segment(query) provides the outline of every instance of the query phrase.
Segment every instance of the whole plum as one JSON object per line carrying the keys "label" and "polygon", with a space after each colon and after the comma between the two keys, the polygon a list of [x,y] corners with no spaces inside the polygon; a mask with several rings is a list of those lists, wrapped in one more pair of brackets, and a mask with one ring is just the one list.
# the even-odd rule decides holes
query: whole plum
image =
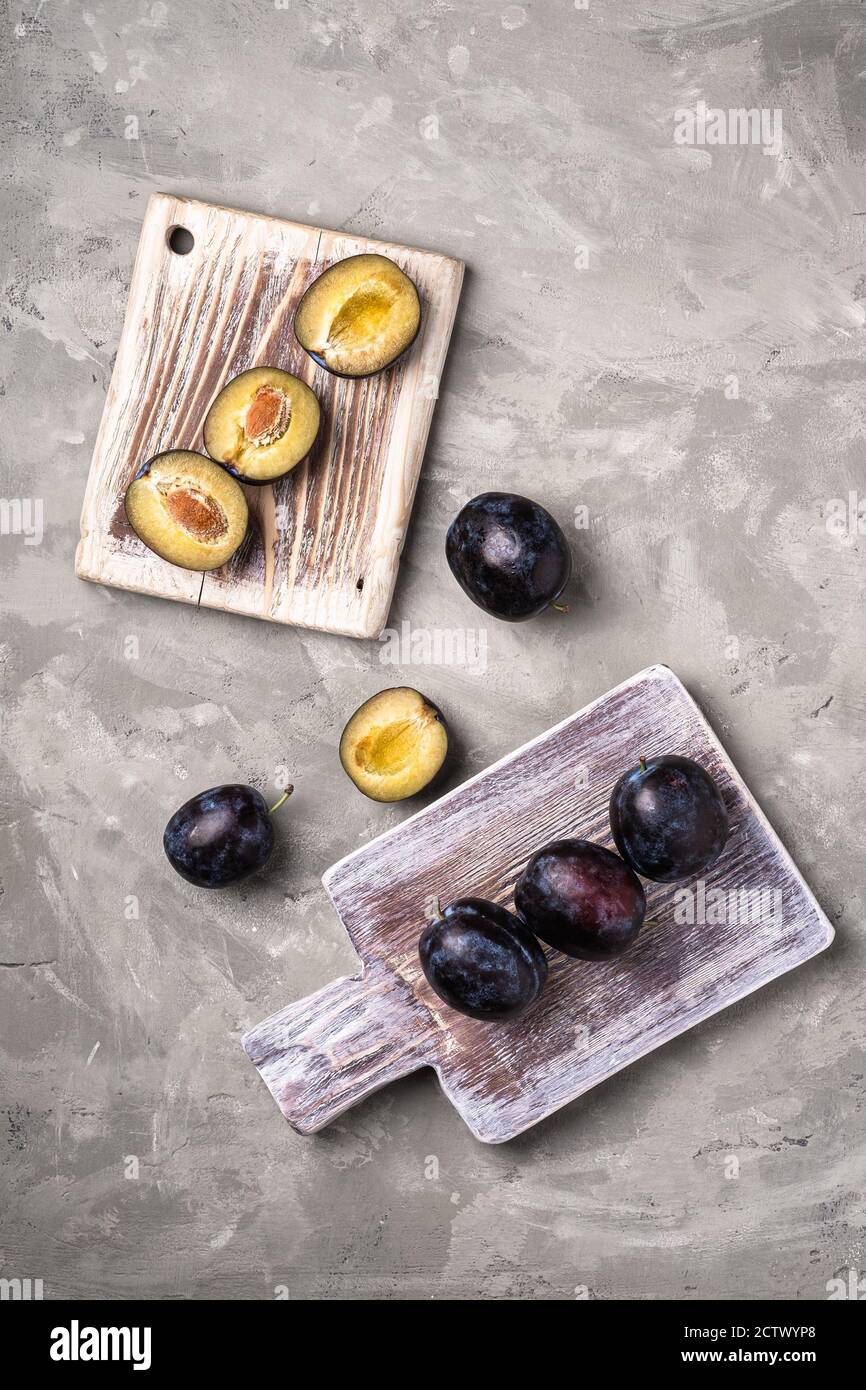
{"label": "whole plum", "polygon": [[516,885],[514,897],[517,912],[536,935],[567,955],[590,960],[602,960],[621,953],[633,942],[643,923],[646,905],[643,887],[633,871],[616,854],[602,846],[583,839],[561,839],[547,844],[532,857]]}
{"label": "whole plum", "polygon": [[446,557],[453,574],[469,598],[490,615],[508,621],[523,621],[556,604],[571,575],[571,553],[561,528],[547,510],[530,499],[510,493],[488,492],[469,500],[452,522],[446,535]]}
{"label": "whole plum", "polygon": [[664,755],[641,762],[621,776],[612,792],[609,811],[612,834],[619,851],[636,872],[653,881],[670,882],[691,877],[710,866],[723,850],[728,836],[728,816],[724,801],[714,780],[706,769],[691,759],[677,755]]}
{"label": "whole plum", "polygon": [[[200,793],[185,803],[173,814],[165,828],[163,839],[165,853],[175,871],[190,883],[204,888],[220,888],[242,880],[263,866],[271,854],[275,839],[271,813],[262,795],[253,787],[242,784],[224,784]],[[276,805],[281,805],[292,789],[288,788]]]}
{"label": "whole plum", "polygon": [[423,932],[418,946],[423,973],[437,995],[452,1008],[470,1017],[487,1021],[510,1019],[523,1012],[541,994],[548,972],[546,957],[536,938],[518,918],[497,904],[479,898],[463,898],[452,903]]}

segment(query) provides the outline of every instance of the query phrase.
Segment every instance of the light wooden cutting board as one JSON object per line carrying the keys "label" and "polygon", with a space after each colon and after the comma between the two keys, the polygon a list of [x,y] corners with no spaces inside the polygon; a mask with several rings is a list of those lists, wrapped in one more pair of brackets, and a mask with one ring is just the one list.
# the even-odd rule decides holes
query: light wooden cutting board
{"label": "light wooden cutting board", "polygon": [[[75,572],[82,578],[148,594],[357,637],[376,637],[385,626],[462,283],[464,265],[444,255],[155,193],[146,211],[116,362],[93,457],[82,514]],[[211,401],[228,379],[253,365],[277,365],[310,383],[322,405],[323,427],[313,453],[285,479],[271,486],[246,489],[252,523],[247,541],[224,569],[203,575],[174,567],[149,552],[129,528],[122,503],[126,487],[141,463],[167,448],[203,449],[201,427]],[[306,287],[331,263],[363,252],[378,252],[395,260],[416,283],[422,300],[422,326],[414,345],[395,366],[372,378],[339,380],[316,366],[293,338],[293,314]],[[169,240],[176,227],[188,229],[195,242],[189,254],[175,254]]]}
{"label": "light wooden cutting board", "polygon": [[[487,1143],[510,1139],[635,1060],[828,947],[834,931],[690,695],[669,668],[654,665],[331,868],[322,880],[365,967],[360,977],[340,979],[256,1026],[242,1041],[288,1121],[303,1134],[317,1130],[381,1086],[426,1065],[434,1068],[446,1094],[474,1134]],[[729,809],[731,832],[723,855],[703,878],[703,899],[699,884],[647,884],[647,920],[633,948],[611,962],[581,962],[548,950],[551,970],[546,990],[526,1014],[509,1023],[484,1023],[461,1016],[440,1002],[421,973],[417,951],[428,901],[480,895],[512,907],[513,884],[533,852],[550,839],[576,835],[613,847],[608,822],[608,799],[617,777],[639,759],[666,753],[689,755],[707,767],[717,780]],[[683,889],[692,889],[693,923],[675,921],[674,908]]]}

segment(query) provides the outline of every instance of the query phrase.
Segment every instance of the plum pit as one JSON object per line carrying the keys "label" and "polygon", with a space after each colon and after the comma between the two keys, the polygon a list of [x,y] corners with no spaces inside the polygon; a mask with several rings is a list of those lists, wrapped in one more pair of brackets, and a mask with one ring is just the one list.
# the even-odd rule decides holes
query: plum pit
{"label": "plum pit", "polygon": [[265,446],[273,443],[284,435],[291,420],[291,410],[288,397],[279,387],[266,384],[258,388],[246,413],[243,429],[247,440],[257,446]]}
{"label": "plum pit", "polygon": [[224,510],[215,499],[188,485],[179,484],[159,489],[165,497],[165,505],[173,521],[196,539],[205,542],[213,542],[226,534],[228,523]]}

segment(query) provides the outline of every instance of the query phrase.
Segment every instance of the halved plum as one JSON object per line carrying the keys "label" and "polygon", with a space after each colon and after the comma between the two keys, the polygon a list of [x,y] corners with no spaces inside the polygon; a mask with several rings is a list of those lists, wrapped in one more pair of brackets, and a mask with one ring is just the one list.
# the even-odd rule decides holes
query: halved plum
{"label": "halved plum", "polygon": [[381,691],[361,705],[346,725],[341,737],[339,750],[342,767],[360,791],[373,800],[384,802],[399,801],[418,794],[433,780],[443,765],[448,750],[448,736],[444,719],[439,709],[415,689],[400,687]]}
{"label": "halved plum", "polygon": [[295,334],[300,344],[316,363],[335,375],[350,377],[368,376],[391,365],[413,342],[419,329],[421,313],[419,296],[415,285],[393,261],[379,254],[360,254],[336,263],[323,272],[307,289],[296,311],[294,322]]}
{"label": "halved plum", "polygon": [[308,385],[296,377],[279,369],[265,366],[251,369],[241,373],[226,384],[211,405],[204,423],[204,441],[208,454],[242,482],[255,485],[269,483],[285,475],[308,455],[318,433],[321,413],[317,397]]}
{"label": "halved plum", "polygon": [[188,450],[173,450],[154,456],[141,467],[128,488],[125,497],[126,514],[132,528],[147,547],[164,560],[189,570],[206,571],[218,568],[229,560],[243,541],[248,526],[248,506],[241,487],[226,471],[204,455]]}

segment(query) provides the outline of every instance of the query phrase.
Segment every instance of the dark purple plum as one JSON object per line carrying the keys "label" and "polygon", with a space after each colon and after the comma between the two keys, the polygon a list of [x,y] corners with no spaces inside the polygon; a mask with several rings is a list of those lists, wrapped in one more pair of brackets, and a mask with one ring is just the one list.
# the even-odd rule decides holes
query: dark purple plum
{"label": "dark purple plum", "polygon": [[531,859],[517,883],[514,896],[517,912],[536,935],[567,955],[588,960],[603,960],[621,953],[633,942],[643,924],[646,904],[643,887],[633,871],[613,852],[595,843],[581,839],[561,839],[544,846]]}
{"label": "dark purple plum", "polygon": [[465,898],[453,902],[423,931],[419,945],[419,954],[424,974],[436,994],[450,1007],[473,1018],[490,1021],[514,1018],[532,1004],[542,991],[548,973],[546,957],[536,938],[513,914],[498,905],[483,899]]}
{"label": "dark purple plum", "polygon": [[[263,867],[272,852],[275,837],[270,811],[262,795],[250,785],[226,784],[209,789],[190,799],[173,814],[164,831],[163,842],[165,853],[176,872],[189,882],[199,887],[219,888],[238,882]],[[281,804],[292,789],[288,789],[277,804]]]}
{"label": "dark purple plum", "polygon": [[532,618],[556,602],[571,577],[571,553],[561,528],[544,508],[532,500],[511,493],[491,492],[478,495],[464,506],[451,523],[446,536],[446,556],[452,572],[468,597],[490,615],[511,622]]}
{"label": "dark purple plum", "polygon": [[676,755],[664,755],[641,762],[621,776],[612,792],[609,811],[612,834],[619,851],[636,872],[653,881],[668,882],[689,878],[707,868],[721,853],[728,837],[728,817],[724,801],[711,775],[699,764],[688,758]]}

